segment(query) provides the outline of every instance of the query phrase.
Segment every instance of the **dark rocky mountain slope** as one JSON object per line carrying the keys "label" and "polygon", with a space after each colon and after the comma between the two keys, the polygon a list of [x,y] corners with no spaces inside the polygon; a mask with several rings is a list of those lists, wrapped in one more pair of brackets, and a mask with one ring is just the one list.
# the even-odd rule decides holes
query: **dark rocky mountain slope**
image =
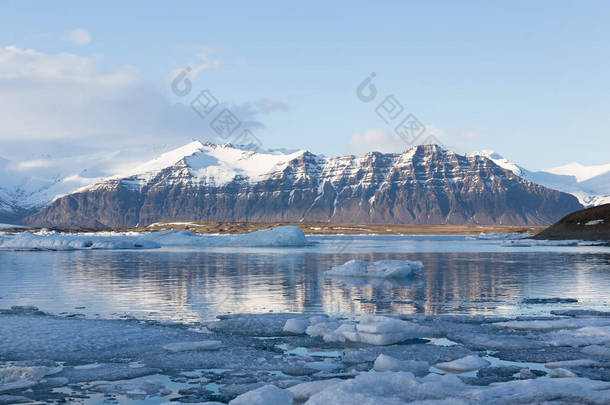
{"label": "dark rocky mountain slope", "polygon": [[535,236],[536,239],[563,239],[586,240],[601,240],[610,241],[610,204],[606,204],[586,209],[577,211],[566,216],[559,221]]}
{"label": "dark rocky mountain slope", "polygon": [[130,171],[57,199],[37,213],[26,218],[24,223],[37,226],[127,226],[144,225],[160,221],[309,221],[436,224],[546,225],[582,207],[574,196],[540,186],[523,179],[482,156],[463,156],[435,145],[416,146],[400,154],[369,153],[362,157],[348,156],[327,158],[304,151],[287,154],[253,152],[226,145],[204,144],[193,142]]}

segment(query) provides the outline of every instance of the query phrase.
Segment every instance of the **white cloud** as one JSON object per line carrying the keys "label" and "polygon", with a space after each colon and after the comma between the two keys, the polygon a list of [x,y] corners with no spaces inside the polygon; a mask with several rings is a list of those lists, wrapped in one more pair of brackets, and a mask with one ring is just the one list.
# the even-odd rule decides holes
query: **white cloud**
{"label": "white cloud", "polygon": [[396,135],[386,130],[380,129],[375,129],[355,134],[350,138],[349,145],[349,153],[357,155],[362,155],[368,152],[375,151],[385,153],[400,153],[409,148],[409,146],[400,138]]}
{"label": "white cloud", "polygon": [[362,133],[355,134],[350,138],[349,145],[349,152],[357,155],[361,155],[367,152],[376,151],[386,153],[400,153],[415,145],[432,143],[439,144],[459,153],[464,153],[473,142],[478,140],[481,136],[480,132],[477,128],[471,127],[466,127],[448,130],[441,129],[433,125],[426,125],[426,130],[422,136],[416,139],[415,144],[408,144],[395,134],[389,130],[381,129],[368,130]]}
{"label": "white cloud", "polygon": [[66,39],[71,42],[77,45],[88,45],[91,41],[91,36],[90,32],[86,30],[81,28],[77,28],[68,32],[66,35]]}
{"label": "white cloud", "polygon": [[201,46],[196,53],[195,57],[187,64],[183,67],[177,68],[170,71],[168,77],[170,82],[172,81],[186,69],[188,70],[188,79],[195,80],[200,73],[206,70],[219,69],[221,65],[221,59],[216,56],[217,50],[216,48],[209,46]]}
{"label": "white cloud", "polygon": [[[111,70],[101,69],[93,59],[67,53],[49,54],[11,46],[0,49],[0,151],[8,158],[39,146],[42,150],[58,143],[78,149],[103,147],[109,149],[160,144],[180,144],[194,138],[205,140],[213,139],[209,123],[200,118],[190,107],[190,100],[196,96],[196,88],[182,103],[172,104],[167,97],[151,86],[144,83],[135,68],[127,66]],[[258,112],[238,108],[234,112],[245,126],[261,127],[255,116]],[[23,149],[23,142],[28,142],[30,146]]]}

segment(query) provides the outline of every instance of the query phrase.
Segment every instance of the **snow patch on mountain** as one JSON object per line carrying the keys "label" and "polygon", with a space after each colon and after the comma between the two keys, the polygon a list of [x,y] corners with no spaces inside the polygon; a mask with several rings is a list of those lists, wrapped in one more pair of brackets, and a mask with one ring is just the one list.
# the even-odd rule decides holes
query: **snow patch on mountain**
{"label": "snow patch on mountain", "polygon": [[499,154],[491,150],[483,150],[477,152],[471,153],[470,156],[482,156],[487,158],[493,161],[499,166],[514,173],[514,174],[518,176],[522,176],[524,169],[519,166],[513,162],[505,158]]}
{"label": "snow patch on mountain", "polygon": [[505,158],[496,152],[489,150],[485,150],[471,153],[470,156],[482,156],[488,158],[498,165],[508,170],[525,179],[550,188],[569,193],[577,197],[580,203],[587,207],[600,205],[610,203],[610,164],[605,165],[585,166],[579,163],[572,163],[554,168],[541,170],[536,172],[530,171]]}
{"label": "snow patch on mountain", "polygon": [[543,170],[543,171],[554,174],[560,175],[571,176],[575,177],[577,182],[583,182],[604,174],[610,172],[610,164],[600,165],[586,166],[579,163],[574,162],[566,165],[548,169]]}

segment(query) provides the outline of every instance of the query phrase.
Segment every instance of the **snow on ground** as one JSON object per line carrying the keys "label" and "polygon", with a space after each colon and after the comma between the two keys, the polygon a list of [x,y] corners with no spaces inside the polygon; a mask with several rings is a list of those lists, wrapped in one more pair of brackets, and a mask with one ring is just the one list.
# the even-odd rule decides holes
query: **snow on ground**
{"label": "snow on ground", "polygon": [[385,260],[370,262],[359,260],[350,260],[342,265],[336,266],[324,273],[328,276],[353,277],[397,278],[401,278],[411,276],[414,272],[423,269],[423,264],[419,261],[397,260]]}
{"label": "snow on ground", "polygon": [[0,232],[0,250],[69,250],[92,249],[153,249],[163,247],[181,247],[194,248],[217,247],[294,247],[305,246],[309,243],[300,228],[293,226],[283,226],[272,229],[265,229],[246,234],[232,235],[206,235],[198,234],[187,231],[135,232],[64,233],[43,230],[35,233],[28,232],[14,233]]}
{"label": "snow on ground", "polygon": [[[71,401],[84,395],[93,403],[139,401],[182,403],[283,404],[327,405],[353,403],[363,405],[419,403],[424,404],[513,404],[566,403],[607,404],[610,397],[610,333],[607,317],[586,315],[515,319],[478,316],[424,315],[335,317],[326,315],[282,314],[239,314],[220,316],[218,320],[198,325],[166,324],[148,321],[71,318],[48,315],[32,307],[16,307],[0,311],[0,401],[33,400],[47,403],[50,398]],[[369,334],[377,337],[349,339],[353,335]],[[208,334],[194,331],[205,327]],[[376,345],[389,336],[393,340]]]}

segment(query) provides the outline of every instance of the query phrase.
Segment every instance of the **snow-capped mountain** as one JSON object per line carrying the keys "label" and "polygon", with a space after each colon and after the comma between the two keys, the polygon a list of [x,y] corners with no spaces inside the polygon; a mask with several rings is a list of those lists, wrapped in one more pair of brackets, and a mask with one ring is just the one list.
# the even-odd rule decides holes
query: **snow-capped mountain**
{"label": "snow-capped mountain", "polygon": [[463,156],[434,145],[416,146],[400,154],[369,153],[363,156],[322,157],[303,150],[291,153],[271,152],[257,152],[226,145],[205,144],[195,141],[136,167],[80,189],[69,195],[56,199],[48,206],[24,221],[34,225],[69,225],[132,226],[167,220],[282,221],[319,221],[420,223],[479,224],[548,224],[581,207],[575,197],[529,182],[482,156]]}
{"label": "snow-capped mountain", "polygon": [[561,191],[572,194],[578,198],[581,204],[587,207],[600,205],[610,203],[610,165],[585,166],[578,163],[573,163],[549,169],[542,170],[536,172],[528,170],[505,158],[499,154],[489,150],[485,150],[472,153],[471,156],[483,156],[492,160],[501,167],[511,171],[517,175],[538,184]]}
{"label": "snow-capped mountain", "polygon": [[48,155],[34,156],[21,160],[10,161],[0,156],[0,222],[7,222],[16,221],[43,208],[56,198],[70,193],[82,187],[97,183],[110,176],[146,161],[158,154],[154,149],[146,150],[138,149],[129,150],[96,152],[77,155],[55,156]]}

